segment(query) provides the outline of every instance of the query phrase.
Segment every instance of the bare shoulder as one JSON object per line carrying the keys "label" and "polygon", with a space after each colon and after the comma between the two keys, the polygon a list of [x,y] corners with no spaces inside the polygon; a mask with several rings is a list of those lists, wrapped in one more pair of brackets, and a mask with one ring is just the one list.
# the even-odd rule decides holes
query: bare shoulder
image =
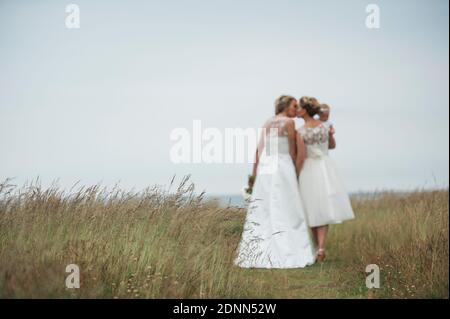
{"label": "bare shoulder", "polygon": [[274,117],[270,117],[272,118],[267,119],[264,124],[263,127],[265,128],[271,126],[274,122],[275,121]]}

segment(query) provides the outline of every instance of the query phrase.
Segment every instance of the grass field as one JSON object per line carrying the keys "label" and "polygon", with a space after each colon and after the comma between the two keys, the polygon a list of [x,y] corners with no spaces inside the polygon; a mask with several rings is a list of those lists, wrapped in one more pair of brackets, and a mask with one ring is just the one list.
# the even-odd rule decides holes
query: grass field
{"label": "grass field", "polygon": [[[419,191],[404,195],[386,192],[372,198],[353,200],[356,219],[330,229],[327,248],[328,258],[326,262],[303,269],[281,270],[248,270],[235,267],[232,263],[242,230],[245,213],[244,209],[229,207],[224,208],[204,200],[202,195],[196,195],[192,186],[186,178],[177,189],[165,190],[150,188],[137,193],[124,192],[117,188],[107,189],[99,186],[79,187],[68,193],[56,188],[43,189],[36,183],[18,188],[6,181],[0,184],[0,298],[449,298],[449,241],[448,190],[432,191]],[[365,283],[367,264],[378,264],[381,271],[381,289],[367,289]],[[66,289],[65,284],[67,264],[78,264],[81,275],[81,289]]]}

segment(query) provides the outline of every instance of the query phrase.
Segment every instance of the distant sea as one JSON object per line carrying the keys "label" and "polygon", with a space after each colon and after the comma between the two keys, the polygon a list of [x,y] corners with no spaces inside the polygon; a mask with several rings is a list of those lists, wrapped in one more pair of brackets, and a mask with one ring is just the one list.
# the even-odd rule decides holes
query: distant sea
{"label": "distant sea", "polygon": [[245,207],[247,206],[247,204],[244,199],[241,195],[211,195],[206,197],[207,200],[215,201],[216,202],[221,206]]}
{"label": "distant sea", "polygon": [[[228,195],[224,194],[222,195],[210,195],[206,197],[207,200],[216,201],[220,206],[225,207],[230,206],[235,207],[239,207],[243,208],[247,207],[247,204],[242,196],[243,195],[233,194]],[[386,192],[371,192],[373,193],[365,192],[356,192],[349,195],[351,199],[368,199],[375,198],[381,195]],[[396,195],[403,196],[409,193],[407,192],[395,192]]]}

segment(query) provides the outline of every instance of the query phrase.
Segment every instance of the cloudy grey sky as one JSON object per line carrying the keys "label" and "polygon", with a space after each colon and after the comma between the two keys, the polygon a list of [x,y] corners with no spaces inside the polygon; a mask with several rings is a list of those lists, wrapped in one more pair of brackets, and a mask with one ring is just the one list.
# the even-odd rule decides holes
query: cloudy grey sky
{"label": "cloudy grey sky", "polygon": [[[84,184],[101,183],[109,186],[119,181],[123,187],[140,189],[152,184],[167,184],[173,175],[191,174],[199,190],[215,193],[239,193],[251,166],[244,164],[173,164],[170,160],[170,132],[177,127],[192,128],[193,119],[201,120],[204,127],[231,128],[259,127],[273,112],[273,102],[279,94],[313,95],[332,106],[332,119],[336,126],[338,147],[332,154],[350,191],[447,186],[449,173],[449,86],[448,0],[326,1],[273,0],[261,1],[198,0],[184,1],[74,1],[81,9],[81,29],[68,29],[64,26],[66,1],[0,0],[0,178],[13,177],[18,184],[39,176],[45,185],[59,177],[61,186],[69,186],[79,179]],[[381,10],[381,29],[367,30],[365,8],[368,3],[377,3]]]}

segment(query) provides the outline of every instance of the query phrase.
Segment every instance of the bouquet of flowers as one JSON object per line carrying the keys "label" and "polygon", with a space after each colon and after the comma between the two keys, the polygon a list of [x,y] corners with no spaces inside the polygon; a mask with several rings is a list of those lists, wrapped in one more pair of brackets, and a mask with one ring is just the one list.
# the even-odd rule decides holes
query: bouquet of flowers
{"label": "bouquet of flowers", "polygon": [[242,195],[245,201],[249,201],[251,198],[253,187],[255,180],[255,176],[251,175],[249,175],[248,178],[248,185],[244,187],[242,191]]}

